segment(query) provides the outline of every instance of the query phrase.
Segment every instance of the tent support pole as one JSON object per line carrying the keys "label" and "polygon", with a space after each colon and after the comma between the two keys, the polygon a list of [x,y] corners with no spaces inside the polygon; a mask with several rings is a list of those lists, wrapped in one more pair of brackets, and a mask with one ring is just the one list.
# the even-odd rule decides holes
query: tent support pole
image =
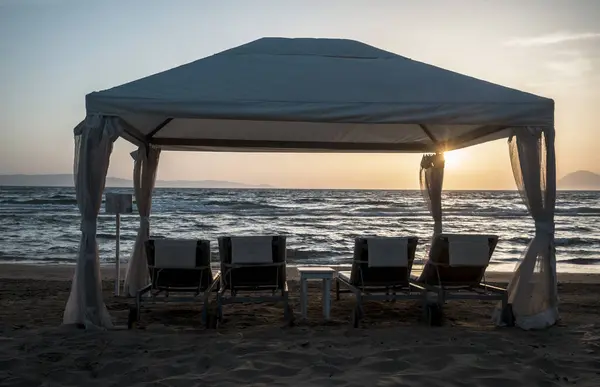
{"label": "tent support pole", "polygon": [[162,122],[146,136],[146,142],[150,143],[153,137],[161,130],[173,120],[173,118],[167,118]]}
{"label": "tent support pole", "polygon": [[292,141],[270,140],[241,140],[219,139],[183,139],[160,137],[151,141],[151,144],[157,146],[200,146],[210,148],[254,148],[267,150],[270,149],[289,149],[304,150],[308,149],[314,152],[315,150],[344,151],[396,152],[400,151],[421,153],[435,151],[431,145],[427,144],[407,144],[373,143],[342,143],[310,141]]}
{"label": "tent support pole", "polygon": [[499,126],[495,125],[493,126],[484,126],[479,128],[474,131],[467,133],[452,140],[447,143],[452,147],[459,146],[464,143],[475,140],[475,139],[496,133],[505,129],[509,126]]}
{"label": "tent support pole", "polygon": [[142,134],[137,131],[132,130],[128,128],[127,127],[124,131],[125,133],[140,143],[135,145],[143,144],[147,144],[148,143],[146,139]]}
{"label": "tent support pole", "polygon": [[423,131],[432,141],[436,147],[437,148],[438,143],[437,139],[433,135],[429,129],[424,125],[423,124],[419,124],[419,125]]}

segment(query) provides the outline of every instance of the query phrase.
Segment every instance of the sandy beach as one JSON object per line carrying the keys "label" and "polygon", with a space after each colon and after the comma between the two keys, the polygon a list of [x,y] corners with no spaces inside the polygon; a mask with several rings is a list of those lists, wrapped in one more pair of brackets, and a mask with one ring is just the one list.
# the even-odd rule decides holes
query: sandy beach
{"label": "sandy beach", "polygon": [[[94,332],[73,330],[60,326],[64,306],[68,295],[73,266],[36,266],[5,264],[0,266],[0,386],[239,386],[296,386],[301,385],[380,386],[597,386],[600,382],[600,298],[600,277],[596,275],[562,274],[559,278],[561,322],[547,331],[529,332],[511,328],[494,328],[489,319],[493,304],[482,302],[455,302],[446,305],[446,319],[444,327],[428,327],[418,322],[420,311],[418,303],[367,303],[365,317],[360,328],[351,328],[349,321],[354,299],[348,294],[332,304],[332,321],[322,322],[320,288],[315,284],[311,289],[308,321],[302,321],[299,315],[297,275],[294,268],[289,268],[292,299],[297,317],[294,327],[284,326],[281,307],[274,305],[238,305],[225,307],[225,320],[218,330],[206,330],[201,325],[199,307],[191,305],[159,305],[143,311],[141,320],[136,329]],[[125,324],[131,299],[112,297],[112,270],[106,267],[103,271],[106,304],[117,324]],[[509,277],[503,273],[491,273],[491,281],[503,283]]]}

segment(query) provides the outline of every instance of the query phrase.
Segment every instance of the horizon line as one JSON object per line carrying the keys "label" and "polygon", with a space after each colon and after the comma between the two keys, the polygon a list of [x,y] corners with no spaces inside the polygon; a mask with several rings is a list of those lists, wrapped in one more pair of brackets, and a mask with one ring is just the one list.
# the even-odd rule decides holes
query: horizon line
{"label": "horizon line", "polygon": [[[278,187],[274,186],[266,187],[182,187],[172,186],[166,187],[155,187],[154,190],[161,189],[203,190],[292,190],[315,191],[411,191],[420,192],[421,188],[312,188],[290,187]],[[518,192],[518,189],[491,189],[487,188],[480,189],[468,188],[466,189],[444,189],[441,191],[464,192]],[[76,188],[72,185],[53,185],[55,186],[37,185],[33,186],[27,185],[0,185],[1,188]],[[557,191],[566,192],[600,192],[600,189],[561,189],[557,188]],[[113,186],[105,186],[105,189],[110,188],[133,189],[135,187]]]}

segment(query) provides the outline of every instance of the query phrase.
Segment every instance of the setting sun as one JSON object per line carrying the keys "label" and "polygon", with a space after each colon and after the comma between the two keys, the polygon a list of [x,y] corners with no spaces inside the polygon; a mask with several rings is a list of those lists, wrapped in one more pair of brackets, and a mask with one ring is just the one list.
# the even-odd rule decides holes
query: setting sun
{"label": "setting sun", "polygon": [[463,150],[456,150],[452,151],[444,152],[445,166],[447,168],[454,168],[460,166],[464,158],[464,152],[461,151]]}

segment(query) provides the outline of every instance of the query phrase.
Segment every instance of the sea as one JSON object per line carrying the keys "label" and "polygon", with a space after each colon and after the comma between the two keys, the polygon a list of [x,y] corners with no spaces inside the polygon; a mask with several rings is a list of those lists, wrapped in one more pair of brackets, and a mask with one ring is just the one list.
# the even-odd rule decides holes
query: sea
{"label": "sea", "polygon": [[[412,235],[420,237],[416,260],[422,260],[426,257],[433,228],[433,223],[420,191],[382,190],[299,190],[277,189],[190,189],[156,188],[154,194],[150,225],[152,238],[199,238],[210,239],[214,260],[218,260],[217,237],[229,235],[254,235],[275,234],[287,236],[288,262],[292,264],[351,264],[354,239],[359,236],[393,236]],[[0,187],[0,262],[43,264],[75,264],[80,237],[80,218],[73,188],[53,187]],[[499,241],[490,270],[512,271],[534,233],[534,225],[517,191],[448,191],[443,193],[444,231],[454,233],[481,233],[499,235]],[[600,272],[600,191],[559,191],[557,199],[556,230],[557,271],[562,272]],[[116,243],[116,216],[105,214],[104,203],[100,212],[97,232],[101,264],[114,264]],[[139,222],[134,203],[134,214],[121,216],[120,255],[122,262],[128,262]],[[107,188],[106,192],[133,193],[131,188]]]}

